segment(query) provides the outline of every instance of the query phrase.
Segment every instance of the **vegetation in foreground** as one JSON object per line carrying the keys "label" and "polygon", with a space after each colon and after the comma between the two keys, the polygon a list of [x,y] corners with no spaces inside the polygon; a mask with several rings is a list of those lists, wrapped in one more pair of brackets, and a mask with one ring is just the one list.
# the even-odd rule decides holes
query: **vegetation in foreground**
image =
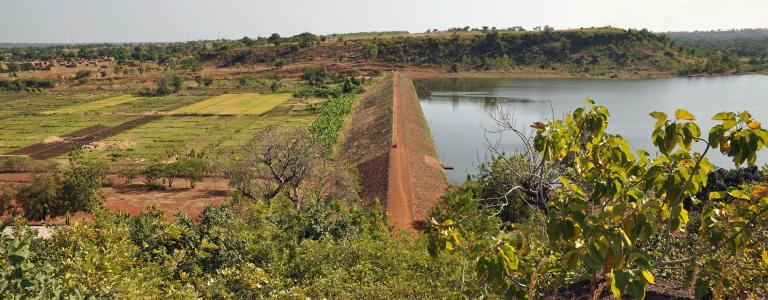
{"label": "vegetation in foreground", "polygon": [[[194,219],[179,214],[173,222],[165,220],[154,210],[135,216],[117,216],[101,209],[95,193],[80,193],[75,198],[56,193],[50,196],[64,203],[85,198],[94,218],[56,231],[50,239],[40,239],[23,226],[16,226],[14,235],[0,237],[2,292],[3,297],[76,298],[86,297],[107,298],[289,298],[540,298],[573,295],[574,286],[587,282],[586,294],[642,297],[666,280],[691,286],[696,297],[732,298],[765,295],[768,278],[768,222],[768,188],[765,173],[754,168],[730,172],[716,171],[706,158],[708,151],[719,151],[733,158],[735,165],[752,164],[768,139],[768,132],[746,112],[716,114],[717,123],[705,136],[690,113],[678,109],[672,118],[658,111],[651,114],[657,121],[652,137],[660,155],[653,157],[641,150],[633,154],[623,137],[606,133],[610,112],[590,101],[588,107],[578,109],[564,119],[532,124],[536,135],[527,140],[528,152],[511,156],[501,155],[482,167],[480,176],[466,185],[452,188],[434,212],[426,234],[402,235],[393,230],[379,209],[361,209],[372,205],[360,203],[350,178],[318,176],[332,174],[324,165],[322,143],[312,142],[315,133],[283,128],[268,129],[243,147],[243,154],[213,165],[229,179],[235,191],[229,205],[208,208]],[[72,183],[91,187],[100,169],[76,161],[64,180],[53,181],[54,191],[71,191]],[[694,151],[696,142],[705,144],[705,152]]]}

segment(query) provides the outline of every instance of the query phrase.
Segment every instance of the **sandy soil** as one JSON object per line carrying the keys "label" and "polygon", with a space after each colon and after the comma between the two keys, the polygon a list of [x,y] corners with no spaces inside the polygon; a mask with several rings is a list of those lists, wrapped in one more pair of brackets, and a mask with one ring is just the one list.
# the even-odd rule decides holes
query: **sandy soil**
{"label": "sandy soil", "polygon": [[[207,178],[202,182],[198,183],[194,189],[188,188],[188,183],[178,178],[173,187],[162,190],[150,190],[138,180],[126,185],[121,179],[110,176],[109,180],[114,184],[103,188],[104,203],[109,210],[117,213],[136,214],[154,207],[162,211],[168,219],[174,219],[177,210],[182,212],[193,218],[199,215],[203,208],[209,204],[216,205],[225,203],[229,197],[229,188],[226,180],[219,178]],[[0,186],[17,183],[27,183],[32,181],[32,173],[0,173]],[[65,217],[46,221],[47,224],[60,225],[66,222]],[[87,213],[76,213],[71,219],[90,218]]]}
{"label": "sandy soil", "polygon": [[425,219],[434,205],[442,196],[448,185],[441,165],[437,157],[428,126],[425,120],[412,83],[403,73],[398,72],[394,74],[393,127],[392,147],[390,155],[389,190],[388,194],[387,209],[391,216],[393,223],[399,227],[412,229],[418,227],[416,223]]}
{"label": "sandy soil", "polygon": [[167,219],[173,219],[177,210],[182,212],[191,217],[195,217],[209,204],[217,205],[225,202],[229,196],[229,188],[226,180],[219,178],[207,178],[202,182],[198,183],[195,188],[189,188],[188,183],[182,180],[178,180],[174,183],[174,187],[163,190],[149,190],[143,185],[136,182],[129,185],[118,185],[104,188],[105,204],[111,211],[132,214],[136,214],[151,207],[155,207],[164,212]]}
{"label": "sandy soil", "polygon": [[400,87],[401,75],[397,73],[394,77],[394,89],[392,133],[392,148],[390,154],[389,188],[388,193],[387,210],[391,217],[392,224],[400,228],[408,228],[413,229],[413,215],[411,202],[413,198],[413,194],[411,189],[408,159],[408,144],[405,140],[405,127],[403,122],[402,105],[402,91]]}

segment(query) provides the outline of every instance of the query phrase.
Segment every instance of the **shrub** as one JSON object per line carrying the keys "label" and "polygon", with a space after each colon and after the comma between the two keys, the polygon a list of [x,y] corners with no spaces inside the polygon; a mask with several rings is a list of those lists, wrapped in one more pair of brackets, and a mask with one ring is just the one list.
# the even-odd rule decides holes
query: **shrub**
{"label": "shrub", "polygon": [[3,80],[0,79],[0,91],[9,91],[13,92],[26,91],[38,91],[44,89],[52,88],[55,86],[56,82],[50,79],[26,78],[27,79]]}
{"label": "shrub", "polygon": [[330,78],[330,74],[323,68],[306,68],[302,76],[302,79],[307,81],[310,85],[319,86],[325,84]]}
{"label": "shrub", "polygon": [[156,79],[156,86],[155,95],[160,96],[172,94],[177,93],[182,89],[184,80],[181,76],[174,74],[170,75],[162,76]]}
{"label": "shrub", "polygon": [[86,78],[84,79],[86,79],[90,78],[93,72],[90,70],[79,70],[74,78],[74,79],[78,80]]}
{"label": "shrub", "polygon": [[30,158],[23,156],[11,156],[2,159],[2,163],[0,163],[1,171],[19,172],[24,171],[29,169],[33,162]]}
{"label": "shrub", "polygon": [[348,76],[344,78],[344,82],[342,85],[342,91],[343,93],[347,93],[356,94],[361,93],[364,91],[361,80],[359,79],[360,78]]}
{"label": "shrub", "polygon": [[294,93],[293,96],[299,98],[319,97],[326,98],[339,98],[342,94],[342,89],[335,87],[331,87],[324,85],[319,86],[309,86],[303,87]]}

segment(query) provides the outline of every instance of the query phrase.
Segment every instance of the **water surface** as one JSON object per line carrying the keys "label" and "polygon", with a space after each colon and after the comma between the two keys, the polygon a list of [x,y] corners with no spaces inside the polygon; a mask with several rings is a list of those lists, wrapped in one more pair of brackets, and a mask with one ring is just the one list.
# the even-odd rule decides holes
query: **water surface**
{"label": "water surface", "polygon": [[[463,182],[468,174],[475,174],[478,162],[488,158],[487,143],[500,144],[507,153],[519,150],[521,144],[511,134],[497,135],[486,132],[498,128],[488,113],[500,109],[513,113],[516,126],[526,129],[532,122],[563,117],[565,113],[585,104],[583,99],[590,98],[608,107],[612,115],[609,121],[609,131],[620,134],[631,142],[633,148],[642,148],[655,154],[650,138],[654,120],[647,114],[652,111],[662,111],[672,116],[677,108],[686,108],[699,119],[699,124],[705,132],[716,123],[709,120],[716,112],[748,110],[758,120],[768,125],[768,75],[742,75],[698,78],[678,78],[643,80],[536,79],[438,79],[418,80],[414,82],[441,159],[445,163],[453,165],[456,169],[447,173],[452,182]],[[733,167],[724,157],[715,154],[709,158],[718,166]],[[763,151],[759,164],[767,162],[768,152]]]}

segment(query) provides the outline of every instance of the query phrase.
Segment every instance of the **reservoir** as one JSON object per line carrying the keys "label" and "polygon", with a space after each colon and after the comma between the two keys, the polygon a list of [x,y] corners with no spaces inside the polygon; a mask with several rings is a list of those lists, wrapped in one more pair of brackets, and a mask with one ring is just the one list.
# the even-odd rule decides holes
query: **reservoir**
{"label": "reservoir", "polygon": [[[611,114],[608,131],[625,137],[634,149],[643,148],[653,156],[656,152],[650,138],[655,120],[648,115],[653,111],[661,111],[672,117],[676,109],[683,108],[695,114],[704,138],[715,122],[710,120],[713,115],[722,111],[739,111],[748,110],[756,120],[768,127],[768,75],[740,75],[730,76],[636,80],[548,79],[501,79],[473,78],[423,79],[414,81],[424,114],[428,122],[441,161],[456,168],[446,172],[451,182],[463,182],[469,174],[476,174],[477,166],[492,154],[487,150],[489,144],[498,145],[508,154],[520,150],[519,140],[511,133],[492,133],[499,128],[491,115],[501,110],[511,116],[516,127],[530,132],[532,122],[562,118],[577,107],[586,106],[584,99],[589,98],[608,108]],[[708,155],[710,161],[719,167],[730,168],[734,167],[733,163],[715,150]],[[758,156],[758,166],[768,162],[768,150],[764,149]]]}

